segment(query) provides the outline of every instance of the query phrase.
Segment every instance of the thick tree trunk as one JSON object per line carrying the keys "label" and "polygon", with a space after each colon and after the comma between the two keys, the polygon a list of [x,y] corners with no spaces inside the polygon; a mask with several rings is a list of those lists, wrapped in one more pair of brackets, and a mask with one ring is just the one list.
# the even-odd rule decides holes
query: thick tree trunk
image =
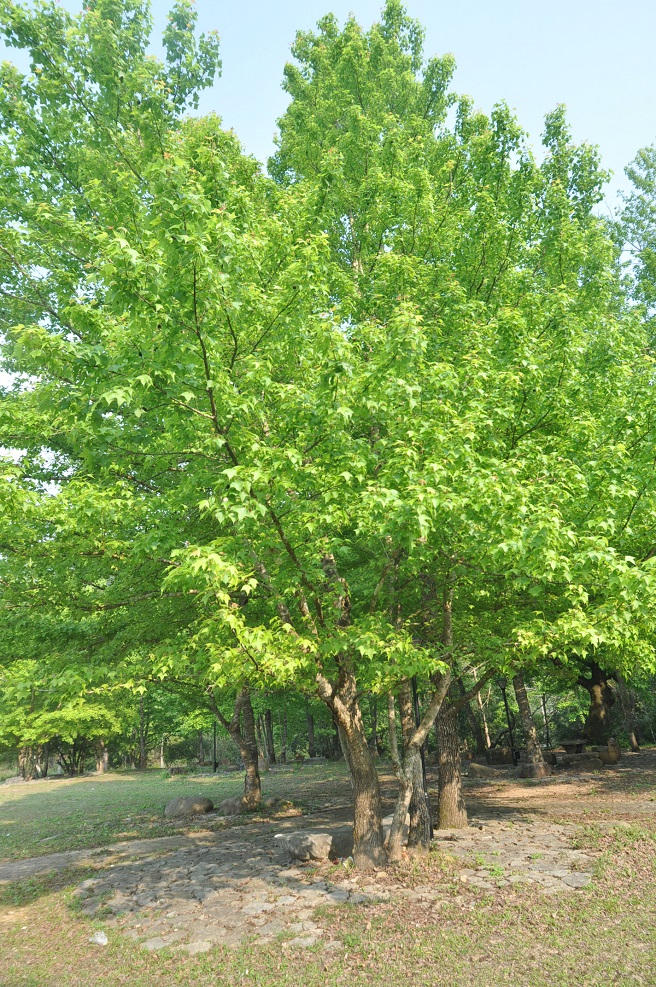
{"label": "thick tree trunk", "polygon": [[520,767],[520,773],[523,777],[540,778],[545,777],[551,774],[551,767],[544,761],[530,707],[522,674],[518,673],[513,678],[513,685],[518,706],[522,728],[526,744],[527,754],[527,762]]}
{"label": "thick tree trunk", "polygon": [[307,715],[308,750],[308,754],[309,758],[316,758],[316,752],[314,728],[314,722],[312,714],[308,712]]}
{"label": "thick tree trunk", "polygon": [[587,738],[594,744],[601,745],[607,743],[611,733],[609,720],[611,707],[615,704],[615,697],[613,689],[610,684],[611,676],[602,669],[596,662],[592,662],[589,667],[591,674],[589,679],[580,676],[577,682],[589,692],[590,698],[589,710],[584,730]]}
{"label": "thick tree trunk", "polygon": [[387,857],[383,848],[382,812],[379,779],[367,740],[357,695],[356,681],[352,672],[344,665],[341,670],[338,685],[334,687],[320,675],[317,676],[317,690],[319,697],[328,706],[338,727],[340,743],[350,772],[354,799],[354,845],[353,856],[357,867],[364,869],[384,865]]}
{"label": "thick tree trunk", "polygon": [[266,709],[264,715],[265,736],[267,751],[267,756],[270,764],[276,764],[276,759],[273,728],[272,713],[271,709]]}
{"label": "thick tree trunk", "polygon": [[460,744],[457,727],[456,710],[444,706],[436,718],[436,732],[438,744],[438,768],[439,776],[437,829],[455,829],[466,828],[468,824],[467,813],[462,791],[460,752]]}

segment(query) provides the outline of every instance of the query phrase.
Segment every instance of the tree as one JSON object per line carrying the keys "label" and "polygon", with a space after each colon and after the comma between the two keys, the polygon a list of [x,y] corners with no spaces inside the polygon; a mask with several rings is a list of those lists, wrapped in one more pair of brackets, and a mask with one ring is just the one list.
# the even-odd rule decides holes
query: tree
{"label": "tree", "polygon": [[[5,184],[1,285],[5,300],[6,365],[17,377],[2,399],[0,443],[22,450],[18,472],[4,484],[10,517],[20,500],[34,498],[42,522],[3,563],[8,578],[36,551],[46,559],[35,580],[41,595],[54,557],[49,619],[89,608],[70,623],[102,638],[107,671],[121,655],[150,677],[196,691],[243,741],[247,801],[258,799],[257,750],[248,703],[252,690],[295,689],[322,702],[336,724],[353,781],[355,857],[359,865],[384,863],[379,786],[359,697],[404,693],[414,675],[427,694],[421,723],[405,733],[392,844],[414,796],[413,825],[424,832],[417,789],[419,752],[450,687],[451,671],[472,657],[482,672],[558,661],[572,669],[597,651],[621,652],[623,666],[650,661],[652,566],[626,557],[626,514],[635,511],[636,483],[647,469],[647,437],[628,450],[628,408],[651,405],[642,322],[625,304],[613,246],[593,212],[603,178],[593,150],[573,147],[561,110],[546,120],[546,161],[537,167],[511,114],[502,105],[488,118],[448,93],[451,59],[423,62],[421,29],[391,0],[370,32],[324,18],[317,34],[299,34],[286,80],[292,98],[268,179],[214,117],[182,120],[180,113],[218,65],[213,43],[193,40],[193,16],[186,4],[175,8],[166,39],[170,69],[145,58],[145,7],[134,3],[115,22],[107,0],[74,18],[48,4],[32,13],[5,3],[5,34],[32,50],[32,76],[6,69],[0,168]],[[113,522],[89,556],[78,549],[95,535],[90,521],[111,504]],[[2,598],[17,607],[30,599],[30,583],[20,582]],[[61,530],[47,522],[53,511],[68,520]],[[231,714],[216,699],[237,696]]]}

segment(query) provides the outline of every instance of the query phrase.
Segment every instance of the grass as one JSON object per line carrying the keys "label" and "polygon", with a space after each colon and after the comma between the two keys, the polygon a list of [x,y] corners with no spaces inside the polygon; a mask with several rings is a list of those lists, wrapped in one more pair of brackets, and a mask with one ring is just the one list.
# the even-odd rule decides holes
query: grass
{"label": "grass", "polygon": [[[171,835],[183,831],[204,829],[217,823],[217,816],[199,817],[192,823],[164,819],[163,812],[166,802],[177,796],[205,795],[217,804],[224,799],[242,793],[243,779],[240,773],[212,776],[175,776],[167,779],[161,770],[137,773],[113,773],[82,778],[0,786],[0,861],[11,861],[62,851],[104,846],[115,841]],[[295,802],[304,810],[315,808],[329,800],[334,782],[345,779],[345,766],[328,764],[320,771],[292,765],[285,771],[268,773],[263,780],[264,797],[288,797],[293,788]]]}
{"label": "grass", "polygon": [[[39,900],[38,913],[38,941],[57,947],[38,949],[33,933],[35,904],[18,911],[13,926],[2,935],[0,953],[1,987],[93,987],[123,985],[136,987],[236,987],[247,984],[262,987],[370,987],[379,983],[391,987],[491,987],[631,987],[654,984],[656,968],[656,890],[654,870],[656,843],[648,836],[615,849],[615,869],[601,875],[590,889],[556,900],[525,887],[484,897],[463,886],[438,860],[434,862],[444,898],[433,905],[413,901],[361,906],[346,905],[331,911],[331,935],[343,945],[342,951],[328,955],[320,949],[296,951],[280,941],[266,946],[247,944],[235,951],[218,948],[194,958],[167,949],[153,955],[127,941],[109,927],[109,946],[94,947],[87,942],[99,924],[70,912],[62,921],[68,891],[55,888]],[[410,885],[414,880],[410,861],[406,865]]]}
{"label": "grass", "polygon": [[[327,954],[320,945],[301,951],[286,943],[289,934],[268,945],[246,943],[236,950],[219,947],[195,958],[171,949],[150,953],[124,937],[118,929],[84,915],[72,891],[92,871],[79,867],[0,887],[0,987],[288,987],[409,987],[649,987],[656,983],[656,818],[652,812],[612,828],[605,821],[608,808],[600,791],[585,804],[590,818],[578,830],[577,845],[593,853],[597,861],[591,886],[553,898],[531,885],[515,885],[482,892],[459,880],[459,868],[449,856],[437,850],[424,857],[411,856],[393,873],[410,894],[363,905],[348,904],[323,911],[322,924],[342,948]],[[176,831],[161,818],[164,804],[172,796],[202,792],[216,801],[240,791],[241,777],[164,779],[159,772],[0,788],[2,854],[11,858]],[[278,795],[310,809],[342,797],[346,788],[344,766],[322,765],[264,777],[265,796]],[[109,934],[108,947],[93,946],[88,940],[98,928]],[[429,900],[420,900],[421,886],[440,892]],[[636,792],[636,779],[627,779]]]}

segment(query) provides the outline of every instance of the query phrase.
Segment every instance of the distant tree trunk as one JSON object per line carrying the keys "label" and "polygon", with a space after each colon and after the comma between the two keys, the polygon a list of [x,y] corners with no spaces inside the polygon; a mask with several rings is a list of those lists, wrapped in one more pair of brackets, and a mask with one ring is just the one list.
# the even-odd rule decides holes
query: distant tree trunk
{"label": "distant tree trunk", "polygon": [[272,712],[271,709],[265,709],[264,716],[265,736],[267,751],[267,756],[270,764],[276,764],[276,759],[273,728]]}
{"label": "distant tree trunk", "polygon": [[520,719],[526,743],[527,755],[527,763],[521,766],[520,771],[523,777],[542,778],[551,774],[551,767],[544,761],[531,711],[523,678],[519,672],[513,678],[513,685],[520,715]]}
{"label": "distant tree trunk", "polygon": [[285,765],[287,762],[287,745],[288,741],[287,726],[287,713],[285,708],[282,713],[281,732],[281,762]]}
{"label": "distant tree trunk", "polygon": [[263,719],[261,714],[259,714],[255,722],[258,748],[258,755],[262,757],[266,757],[266,753],[265,738],[263,726]]}
{"label": "distant tree trunk", "polygon": [[96,771],[99,773],[106,773],[108,770],[109,759],[107,747],[105,742],[102,738],[98,743],[96,751]]}
{"label": "distant tree trunk", "polygon": [[462,791],[460,748],[460,740],[458,735],[456,710],[444,705],[436,719],[436,731],[438,747],[438,772],[439,776],[437,829],[455,829],[466,828],[468,824],[467,813]]}
{"label": "distant tree trunk", "polygon": [[308,755],[311,759],[316,757],[316,752],[314,728],[314,722],[312,714],[308,712],[307,715],[308,748]]}
{"label": "distant tree trunk", "polygon": [[[481,725],[472,708],[470,702],[465,702],[464,707],[475,741],[477,754],[484,755],[487,749],[486,744]],[[461,676],[457,680],[457,686],[461,697],[464,696],[466,691]],[[480,697],[480,692],[476,694]]]}
{"label": "distant tree trunk", "polygon": [[[487,751],[492,745],[484,704],[481,695],[480,688],[476,693],[476,698],[483,726],[484,737]],[[477,671],[474,667],[473,672],[474,682],[478,681]]]}
{"label": "distant tree trunk", "polygon": [[619,674],[617,677],[618,691],[630,747],[633,752],[640,752],[640,746],[635,717],[636,694],[634,689],[627,686],[623,678]]}
{"label": "distant tree trunk", "polygon": [[165,737],[166,736],[162,735],[160,743],[160,753],[159,757],[160,763],[160,768],[166,768],[165,759]]}
{"label": "distant tree trunk", "polygon": [[205,760],[204,747],[204,737],[202,729],[198,731],[199,749],[199,763],[201,766],[204,765]]}
{"label": "distant tree trunk", "polygon": [[139,770],[147,770],[147,751],[146,744],[148,724],[143,694],[139,702]]}
{"label": "distant tree trunk", "polygon": [[608,742],[610,735],[610,710],[615,702],[615,696],[610,682],[612,677],[594,661],[587,665],[591,674],[590,679],[580,676],[577,683],[588,691],[590,698],[590,704],[585,726],[585,734],[591,743],[601,745]]}
{"label": "distant tree trunk", "polygon": [[380,751],[380,747],[377,728],[378,724],[378,698],[373,696],[370,701],[371,728],[370,743],[370,748],[374,757],[379,756]]}

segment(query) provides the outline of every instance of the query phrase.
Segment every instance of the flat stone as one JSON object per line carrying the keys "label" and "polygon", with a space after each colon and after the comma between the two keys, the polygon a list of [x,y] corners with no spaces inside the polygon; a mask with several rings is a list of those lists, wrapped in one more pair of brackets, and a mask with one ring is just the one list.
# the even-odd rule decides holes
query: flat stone
{"label": "flat stone", "polygon": [[562,878],[562,883],[574,888],[582,888],[587,886],[591,883],[592,875],[588,873],[574,872]]}
{"label": "flat stone", "polygon": [[317,944],[317,938],[313,936],[309,936],[307,937],[297,937],[288,941],[286,945],[296,948],[310,948]]}
{"label": "flat stone", "polygon": [[161,937],[154,937],[149,939],[142,943],[142,948],[143,948],[149,951],[154,951],[167,947],[167,942]]}

